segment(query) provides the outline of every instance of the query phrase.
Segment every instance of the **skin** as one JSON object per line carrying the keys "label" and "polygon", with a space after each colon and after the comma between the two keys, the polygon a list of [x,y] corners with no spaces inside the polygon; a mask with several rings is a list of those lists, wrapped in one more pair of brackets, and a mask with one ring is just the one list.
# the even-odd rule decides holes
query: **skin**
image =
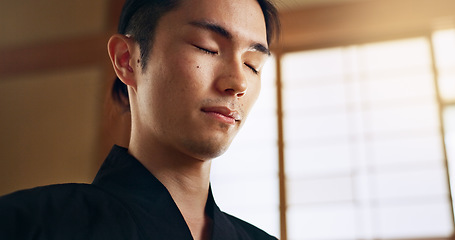
{"label": "skin", "polygon": [[243,124],[260,91],[260,71],[268,56],[267,52],[266,29],[263,15],[257,0],[185,0],[179,7],[163,16],[158,23],[148,65],[142,70],[138,44],[130,37],[119,35],[112,36],[108,44],[109,54],[118,77],[128,86],[131,107],[132,127],[129,151],[136,158],[165,185],[179,208],[192,233],[194,239],[210,239],[211,220],[204,211],[208,193],[211,160],[225,152],[236,134]]}

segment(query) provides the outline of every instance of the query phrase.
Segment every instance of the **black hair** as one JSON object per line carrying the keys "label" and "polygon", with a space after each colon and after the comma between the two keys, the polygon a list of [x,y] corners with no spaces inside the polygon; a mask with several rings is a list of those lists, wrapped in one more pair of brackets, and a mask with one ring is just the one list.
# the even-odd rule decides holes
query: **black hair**
{"label": "black hair", "polygon": [[[151,46],[153,46],[154,35],[156,27],[160,18],[165,14],[178,6],[181,0],[126,0],[122,10],[118,27],[118,33],[132,36],[134,40],[138,42],[140,48],[141,66],[143,71],[147,65],[149,58]],[[260,6],[264,16],[266,26],[267,38],[268,45],[279,37],[280,26],[277,9],[270,0],[257,0]],[[116,78],[112,87],[112,96],[114,100],[123,106],[127,110],[129,110],[129,103],[127,87],[119,78]]]}

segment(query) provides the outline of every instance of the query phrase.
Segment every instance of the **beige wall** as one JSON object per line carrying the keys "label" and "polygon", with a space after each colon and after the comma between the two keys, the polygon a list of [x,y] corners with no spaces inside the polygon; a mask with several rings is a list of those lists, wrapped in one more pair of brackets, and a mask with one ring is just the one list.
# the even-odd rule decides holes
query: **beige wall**
{"label": "beige wall", "polygon": [[[19,189],[52,183],[73,182],[89,182],[93,179],[100,162],[98,153],[102,110],[104,95],[105,63],[87,65],[83,65],[61,69],[48,69],[0,76],[0,152],[0,195]],[[74,38],[82,38],[104,32],[106,27],[108,0],[80,0],[76,1],[44,0],[37,1],[31,0],[5,0],[0,5],[0,27],[2,34],[0,41],[0,51],[11,48],[37,46],[42,43],[63,41]]]}
{"label": "beige wall", "polygon": [[108,0],[81,0],[73,1],[51,0],[19,0],[2,0],[0,4],[0,27],[2,34],[0,40],[0,47],[9,46],[13,46],[29,44],[51,40],[62,39],[95,33],[103,31],[106,25],[107,9],[107,4]]}
{"label": "beige wall", "polygon": [[6,79],[0,82],[0,107],[2,114],[0,128],[0,143],[2,154],[0,165],[0,191],[4,193],[20,188],[31,187],[44,184],[66,182],[89,182],[95,173],[96,163],[95,155],[98,145],[100,101],[99,97],[101,88],[100,73],[97,69],[90,68],[61,72],[57,72]]}

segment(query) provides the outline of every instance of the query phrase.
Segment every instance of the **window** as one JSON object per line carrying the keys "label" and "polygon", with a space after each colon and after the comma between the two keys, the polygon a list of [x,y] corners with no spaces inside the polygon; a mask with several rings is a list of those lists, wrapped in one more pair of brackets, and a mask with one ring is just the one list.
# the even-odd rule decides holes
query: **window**
{"label": "window", "polygon": [[[288,197],[287,229],[289,239],[407,239],[427,237],[449,237],[453,231],[453,219],[445,163],[446,159],[443,145],[437,92],[435,88],[430,42],[426,37],[408,39],[285,54],[282,59],[285,144],[286,181]],[[441,74],[440,89],[441,95],[455,95],[448,89],[453,83],[453,77]]]}

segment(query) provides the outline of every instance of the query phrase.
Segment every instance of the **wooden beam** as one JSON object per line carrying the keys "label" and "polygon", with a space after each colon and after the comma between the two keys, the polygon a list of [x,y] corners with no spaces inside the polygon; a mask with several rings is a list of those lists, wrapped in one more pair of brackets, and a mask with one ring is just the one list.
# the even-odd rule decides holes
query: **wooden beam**
{"label": "wooden beam", "polygon": [[279,182],[279,201],[280,223],[280,240],[287,240],[287,202],[286,179],[285,161],[284,150],[284,140],[283,111],[282,91],[281,68],[281,54],[277,52],[275,62],[276,60],[276,83],[277,105],[277,122],[278,144],[278,166],[279,174],[278,172]]}

